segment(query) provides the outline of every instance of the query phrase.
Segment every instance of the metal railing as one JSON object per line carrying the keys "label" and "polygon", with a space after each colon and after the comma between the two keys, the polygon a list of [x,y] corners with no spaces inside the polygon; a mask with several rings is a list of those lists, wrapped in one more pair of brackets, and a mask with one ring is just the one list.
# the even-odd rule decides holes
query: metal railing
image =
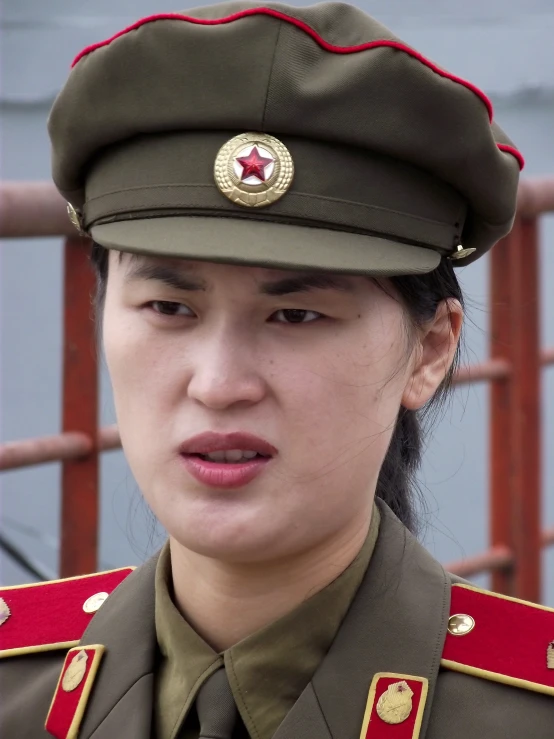
{"label": "metal railing", "polygon": [[[522,181],[518,197],[518,212],[512,233],[492,252],[490,275],[490,359],[484,363],[463,368],[456,375],[455,384],[490,382],[490,550],[448,565],[448,569],[467,578],[485,571],[491,571],[494,590],[540,602],[541,558],[543,548],[554,544],[554,527],[541,530],[541,369],[554,363],[554,348],[539,350],[540,303],[537,222],[542,213],[554,212],[554,178],[535,178]],[[65,204],[51,183],[0,183],[0,238],[64,236],[64,268],[63,429],[59,435],[0,444],[0,471],[51,462],[62,462],[62,490],[60,572],[61,577],[96,571],[98,550],[98,486],[99,454],[121,446],[116,426],[98,429],[98,370],[90,299],[95,279],[88,263],[89,240],[78,237],[67,217]]]}

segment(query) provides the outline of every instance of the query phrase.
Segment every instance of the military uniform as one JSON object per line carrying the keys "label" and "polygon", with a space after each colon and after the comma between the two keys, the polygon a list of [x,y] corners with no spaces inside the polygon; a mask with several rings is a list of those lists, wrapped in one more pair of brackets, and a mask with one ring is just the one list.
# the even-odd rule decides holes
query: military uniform
{"label": "military uniform", "polygon": [[[80,53],[50,115],[54,182],[67,200],[74,225],[105,247],[124,251],[239,264],[387,276],[431,272],[446,258],[465,265],[482,255],[512,227],[522,156],[493,119],[492,104],[480,90],[437,66],[356,8],[334,2],[303,8],[234,1],[181,14],[162,14],[145,19]],[[0,736],[4,739],[113,739],[272,739],[461,739],[466,737],[551,739],[554,717],[554,610],[480,590],[446,573],[381,501],[377,501],[367,539],[354,562],[332,582],[284,617],[218,654],[188,624],[173,602],[170,547],[140,567],[0,591]]]}
{"label": "military uniform", "polygon": [[[425,551],[382,502],[361,554],[340,577],[288,615],[219,656],[179,617],[170,597],[167,548],[132,573],[127,570],[85,578],[3,590],[2,597],[12,610],[0,633],[3,650],[0,674],[0,735],[8,739],[36,739],[47,736],[104,739],[161,739],[199,737],[194,702],[200,686],[224,662],[241,718],[232,737],[292,739],[460,739],[470,736],[510,739],[525,735],[538,739],[551,739],[554,716],[554,669],[548,669],[548,649],[554,627],[554,611],[477,589],[450,575]],[[83,613],[83,601],[124,578],[94,615]],[[58,643],[45,644],[38,623],[54,616]],[[84,671],[75,670],[64,690],[64,677],[81,654],[88,654]],[[81,617],[80,638],[75,638],[75,617]],[[54,596],[58,614],[50,612]]]}

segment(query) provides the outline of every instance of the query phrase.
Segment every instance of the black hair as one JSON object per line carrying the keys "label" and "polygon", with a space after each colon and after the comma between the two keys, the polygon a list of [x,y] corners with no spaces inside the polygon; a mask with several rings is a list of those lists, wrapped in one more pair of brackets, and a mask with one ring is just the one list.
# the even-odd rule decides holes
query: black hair
{"label": "black hair", "polygon": [[[453,362],[436,394],[421,410],[415,411],[400,407],[388,450],[379,474],[376,491],[376,495],[386,503],[403,523],[413,532],[418,531],[418,520],[415,501],[418,491],[416,475],[422,461],[423,445],[428,420],[444,401],[452,385],[452,379],[460,361],[460,344],[458,344]],[[413,327],[418,328],[434,318],[440,302],[454,298],[464,307],[463,294],[450,260],[442,259],[438,267],[430,273],[387,278],[395,294],[402,302]],[[97,290],[95,300],[97,316],[101,317],[106,288],[108,271],[108,250],[95,243],[92,247],[91,258],[97,277]],[[386,291],[387,286],[381,283]]]}

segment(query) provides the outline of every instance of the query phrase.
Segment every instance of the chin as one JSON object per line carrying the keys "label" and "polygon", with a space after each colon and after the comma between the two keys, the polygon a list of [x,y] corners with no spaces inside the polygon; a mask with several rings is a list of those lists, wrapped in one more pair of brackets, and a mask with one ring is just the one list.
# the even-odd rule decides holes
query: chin
{"label": "chin", "polygon": [[229,507],[225,505],[196,506],[192,505],[164,517],[161,521],[169,535],[183,547],[199,555],[219,560],[237,563],[259,561],[274,557],[280,542],[284,540],[285,534],[277,524],[274,511],[272,516],[261,515],[261,510],[253,510],[248,506]]}
{"label": "chin", "polygon": [[267,538],[256,535],[235,535],[226,530],[204,532],[197,529],[193,531],[187,530],[168,531],[170,535],[183,547],[199,555],[224,562],[237,564],[242,563],[251,563],[273,558],[272,548],[267,546]]}

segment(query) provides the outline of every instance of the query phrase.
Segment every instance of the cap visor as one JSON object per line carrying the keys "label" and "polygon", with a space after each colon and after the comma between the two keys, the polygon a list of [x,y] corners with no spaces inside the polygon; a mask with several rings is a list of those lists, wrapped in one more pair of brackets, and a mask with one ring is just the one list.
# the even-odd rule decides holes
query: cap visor
{"label": "cap visor", "polygon": [[438,266],[441,256],[437,251],[373,236],[244,218],[173,216],[120,221],[96,225],[91,230],[92,238],[101,245],[117,250],[206,261],[296,270],[313,269],[344,273],[389,276],[430,272]]}

